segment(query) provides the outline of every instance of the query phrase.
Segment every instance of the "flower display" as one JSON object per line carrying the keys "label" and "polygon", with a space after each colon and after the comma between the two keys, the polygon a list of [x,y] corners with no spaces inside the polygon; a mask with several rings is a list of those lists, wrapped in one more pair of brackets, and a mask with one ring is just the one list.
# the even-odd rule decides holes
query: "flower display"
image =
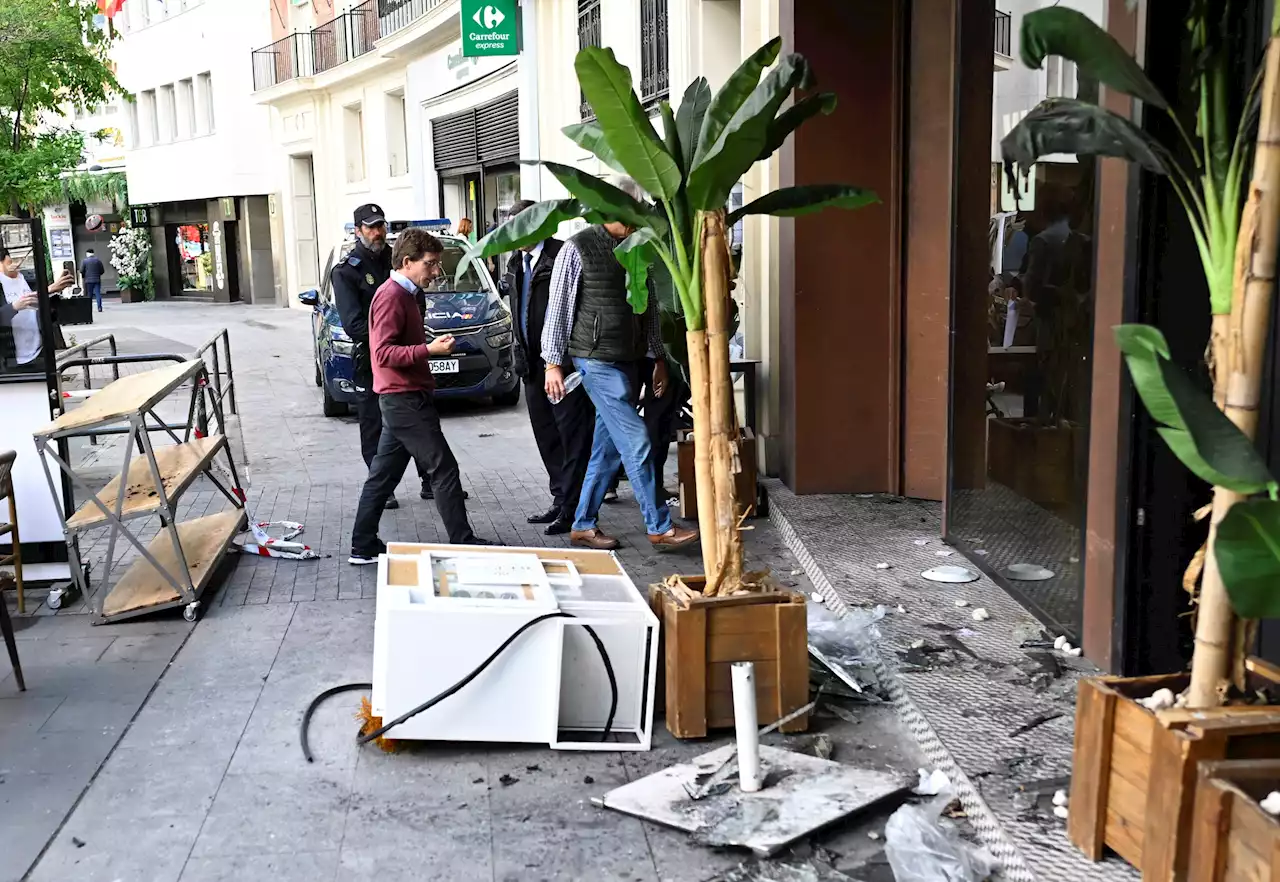
{"label": "flower display", "polygon": [[111,264],[118,273],[120,287],[141,292],[147,301],[154,299],[154,284],[151,253],[152,247],[148,229],[128,226],[124,226],[110,239]]}

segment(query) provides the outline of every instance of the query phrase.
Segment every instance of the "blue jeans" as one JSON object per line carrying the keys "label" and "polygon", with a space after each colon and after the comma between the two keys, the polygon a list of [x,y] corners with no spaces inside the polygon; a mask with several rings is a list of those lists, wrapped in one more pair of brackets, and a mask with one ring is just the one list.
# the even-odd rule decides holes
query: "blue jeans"
{"label": "blue jeans", "polygon": [[86,295],[95,299],[98,311],[102,311],[102,305],[101,282],[86,282],[85,287]]}
{"label": "blue jeans", "polygon": [[599,510],[610,484],[620,465],[625,468],[650,535],[663,535],[673,528],[667,504],[657,502],[656,481],[650,454],[650,444],[646,426],[636,409],[636,398],[640,386],[638,372],[645,362],[615,363],[577,357],[573,362],[583,379],[583,386],[596,408],[595,431],[592,450],[573,527],[576,532],[597,528]]}

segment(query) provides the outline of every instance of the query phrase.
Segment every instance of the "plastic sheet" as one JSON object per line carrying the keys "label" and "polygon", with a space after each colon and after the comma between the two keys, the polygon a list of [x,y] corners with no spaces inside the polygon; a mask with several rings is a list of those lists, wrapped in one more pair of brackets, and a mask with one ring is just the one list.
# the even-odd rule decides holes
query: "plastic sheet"
{"label": "plastic sheet", "polygon": [[808,641],[830,660],[848,667],[856,667],[867,662],[859,647],[866,647],[878,642],[881,638],[877,623],[886,616],[886,608],[880,605],[872,609],[854,608],[843,619],[820,605],[808,604]]}
{"label": "plastic sheet", "polygon": [[885,827],[885,852],[897,882],[985,882],[996,869],[996,863],[989,853],[964,841],[954,826],[942,818],[943,811],[955,799],[948,789],[937,798],[924,805],[904,805],[891,816]]}
{"label": "plastic sheet", "polygon": [[[265,522],[251,522],[247,532],[239,534],[234,540],[234,544],[243,553],[259,556],[295,560],[310,560],[320,558],[319,553],[303,543],[291,541],[302,533],[305,529],[302,523],[287,521]],[[269,535],[273,528],[282,534],[278,536]]]}

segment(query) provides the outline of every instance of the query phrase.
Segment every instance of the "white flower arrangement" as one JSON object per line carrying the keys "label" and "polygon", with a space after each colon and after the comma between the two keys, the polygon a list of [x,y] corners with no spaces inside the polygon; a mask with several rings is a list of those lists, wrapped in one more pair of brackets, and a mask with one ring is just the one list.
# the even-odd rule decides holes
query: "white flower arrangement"
{"label": "white flower arrangement", "polygon": [[110,239],[111,264],[118,274],[120,288],[140,291],[148,301],[154,298],[154,283],[152,271],[151,244],[150,235],[148,229],[122,225],[119,232]]}

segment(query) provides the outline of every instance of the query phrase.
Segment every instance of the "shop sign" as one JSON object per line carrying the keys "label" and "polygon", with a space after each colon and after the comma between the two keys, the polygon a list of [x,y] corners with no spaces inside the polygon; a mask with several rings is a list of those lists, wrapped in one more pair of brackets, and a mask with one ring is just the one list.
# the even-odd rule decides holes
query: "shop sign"
{"label": "shop sign", "polygon": [[237,220],[236,207],[236,200],[232,197],[223,197],[218,200],[218,207],[220,215],[220,219],[226,221],[233,221]]}
{"label": "shop sign", "polygon": [[135,227],[143,228],[152,226],[155,219],[155,209],[151,206],[132,206],[130,209],[130,224]]}
{"label": "shop sign", "polygon": [[460,7],[460,19],[463,55],[468,57],[487,56],[511,56],[519,54],[517,31],[518,21],[517,0],[462,0]]}
{"label": "shop sign", "polygon": [[226,273],[222,223],[215,220],[212,224],[211,235],[213,245],[214,283],[216,290],[223,291],[226,287]]}

